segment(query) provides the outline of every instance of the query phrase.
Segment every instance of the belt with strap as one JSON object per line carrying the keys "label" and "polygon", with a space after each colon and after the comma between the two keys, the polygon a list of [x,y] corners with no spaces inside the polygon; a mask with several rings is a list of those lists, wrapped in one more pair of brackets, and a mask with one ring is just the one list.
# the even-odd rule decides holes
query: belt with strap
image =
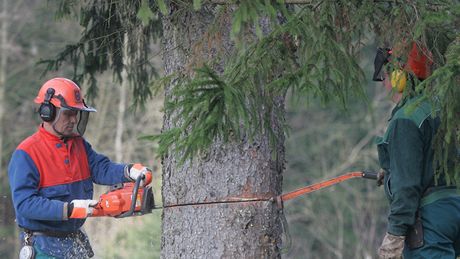
{"label": "belt with strap", "polygon": [[460,189],[459,189],[455,186],[450,186],[448,187],[442,187],[438,189],[435,189],[431,191],[421,199],[420,206],[421,207],[425,206],[434,202],[441,199],[451,197],[459,197],[460,195]]}
{"label": "belt with strap", "polygon": [[52,231],[47,231],[49,230],[43,231],[37,231],[24,228],[23,227],[23,231],[26,233],[36,236],[46,236],[60,238],[79,238],[83,235],[85,235],[79,230],[70,232]]}

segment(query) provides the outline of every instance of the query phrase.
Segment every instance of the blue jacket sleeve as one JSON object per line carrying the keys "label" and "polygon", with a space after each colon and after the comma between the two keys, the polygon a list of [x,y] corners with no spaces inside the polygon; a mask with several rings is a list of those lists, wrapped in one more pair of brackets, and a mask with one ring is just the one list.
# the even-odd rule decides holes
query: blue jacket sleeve
{"label": "blue jacket sleeve", "polygon": [[92,181],[98,184],[107,185],[111,185],[115,184],[129,181],[124,175],[126,164],[116,163],[113,162],[107,157],[94,151],[91,146],[87,141],[84,141],[85,146],[88,158],[88,160],[91,172]]}
{"label": "blue jacket sleeve", "polygon": [[406,235],[409,227],[413,225],[415,221],[416,212],[418,208],[423,191],[422,181],[423,175],[424,145],[425,147],[423,135],[419,128],[411,120],[405,119],[396,119],[393,123],[389,138],[390,172],[389,187],[392,197],[390,201],[390,213],[388,219],[389,223],[388,228],[388,232],[394,235]]}
{"label": "blue jacket sleeve", "polygon": [[40,179],[39,173],[35,164],[28,154],[22,150],[16,150],[13,154],[9,164],[8,170],[9,182],[11,188],[13,203],[16,213],[25,218],[39,220],[63,220],[64,218],[63,212],[64,202],[57,200],[52,200],[40,195],[38,190]]}

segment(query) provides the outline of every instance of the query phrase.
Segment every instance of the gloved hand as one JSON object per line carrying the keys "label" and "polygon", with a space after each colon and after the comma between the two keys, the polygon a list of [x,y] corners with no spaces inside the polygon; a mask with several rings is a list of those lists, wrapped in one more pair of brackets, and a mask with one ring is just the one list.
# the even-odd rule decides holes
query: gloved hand
{"label": "gloved hand", "polygon": [[91,215],[93,211],[95,205],[97,205],[98,201],[96,200],[91,200],[87,199],[89,200],[72,200],[70,204],[68,204],[68,218],[72,218],[83,219]]}
{"label": "gloved hand", "polygon": [[132,166],[128,166],[126,177],[132,181],[136,181],[136,179],[140,176],[144,176],[140,183],[141,186],[145,186],[151,183],[152,179],[152,173],[150,169],[146,167],[141,164],[133,164]]}
{"label": "gloved hand", "polygon": [[382,169],[378,172],[377,177],[377,186],[380,186],[384,184],[384,179],[385,171],[386,170]]}
{"label": "gloved hand", "polygon": [[404,248],[405,236],[396,236],[389,233],[386,233],[386,234],[378,251],[379,258],[384,259],[401,259],[402,257],[403,250]]}

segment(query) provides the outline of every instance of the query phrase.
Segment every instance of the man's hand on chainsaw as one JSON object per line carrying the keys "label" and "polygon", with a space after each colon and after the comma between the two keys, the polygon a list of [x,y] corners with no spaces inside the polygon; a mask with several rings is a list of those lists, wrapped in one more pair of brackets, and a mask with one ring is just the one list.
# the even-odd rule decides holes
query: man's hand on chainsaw
{"label": "man's hand on chainsaw", "polygon": [[72,200],[68,205],[68,218],[73,218],[82,219],[87,217],[91,215],[93,211],[95,205],[97,205],[98,201],[96,200],[91,200],[87,199],[89,200]]}
{"label": "man's hand on chainsaw", "polygon": [[151,183],[152,179],[152,171],[148,168],[144,166],[141,164],[133,164],[132,166],[128,166],[127,169],[127,173],[126,175],[129,180],[134,181],[139,177],[142,176],[142,179],[140,183],[141,186],[145,186]]}

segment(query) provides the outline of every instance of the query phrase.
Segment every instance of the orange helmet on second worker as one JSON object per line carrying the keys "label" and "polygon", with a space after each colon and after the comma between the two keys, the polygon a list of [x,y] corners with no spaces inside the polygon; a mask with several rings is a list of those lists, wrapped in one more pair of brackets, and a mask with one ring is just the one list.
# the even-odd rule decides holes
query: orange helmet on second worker
{"label": "orange helmet on second worker", "polygon": [[76,83],[71,80],[64,78],[53,78],[44,83],[42,87],[41,87],[37,96],[34,100],[35,103],[40,104],[45,102],[48,89],[54,89],[53,95],[49,97],[51,99],[48,101],[56,107],[69,109],[74,110],[90,112],[95,112],[95,109],[86,105],[81,95],[80,87]]}
{"label": "orange helmet on second worker", "polygon": [[431,67],[433,63],[433,59],[432,54],[428,49],[428,48],[422,45],[418,45],[416,42],[412,42],[412,47],[409,53],[407,62],[406,69],[413,73],[418,79],[423,80],[431,75]]}
{"label": "orange helmet on second worker", "polygon": [[415,42],[412,42],[411,51],[408,53],[407,62],[402,68],[398,68],[393,71],[390,76],[391,80],[392,87],[396,89],[399,93],[403,92],[406,86],[407,78],[407,72],[411,73],[420,80],[424,80],[431,75],[431,67],[433,63],[432,58],[432,54],[425,46],[419,45]]}
{"label": "orange helmet on second worker", "polygon": [[[432,54],[427,47],[414,41],[407,45],[406,43],[402,43],[395,48],[395,50],[388,48],[378,48],[374,61],[374,70],[373,81],[383,81],[385,80],[383,69],[386,64],[390,62],[391,56],[397,53],[393,63],[392,70],[390,73],[391,86],[399,92],[403,92],[409,79],[408,75],[410,74],[420,80],[424,80],[431,75],[431,67],[433,64],[433,59]],[[410,47],[410,51],[406,53],[401,53],[406,47]],[[405,62],[403,62],[401,56],[406,56],[407,58]]]}

